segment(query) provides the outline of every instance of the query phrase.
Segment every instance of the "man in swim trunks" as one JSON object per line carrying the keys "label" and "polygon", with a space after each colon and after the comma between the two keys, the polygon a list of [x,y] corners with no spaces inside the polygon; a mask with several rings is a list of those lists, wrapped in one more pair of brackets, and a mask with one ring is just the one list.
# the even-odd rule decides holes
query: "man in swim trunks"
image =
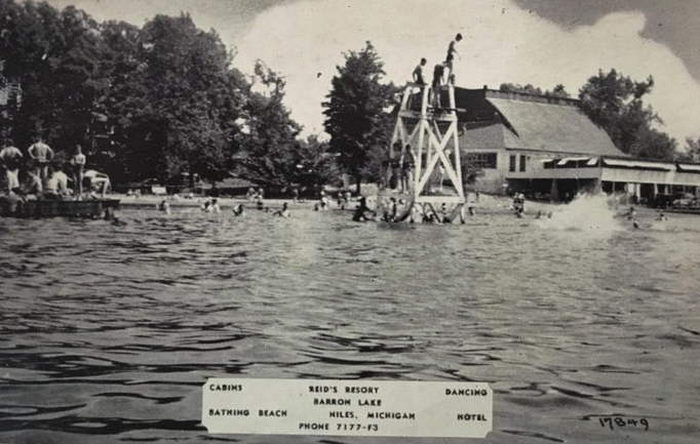
{"label": "man in swim trunks", "polygon": [[31,145],[28,149],[28,153],[30,157],[35,163],[35,175],[39,177],[43,181],[48,178],[48,164],[54,156],[54,152],[48,145],[44,143],[42,137],[37,137],[34,144]]}
{"label": "man in swim trunks", "polygon": [[441,108],[440,97],[440,88],[443,84],[444,78],[443,80],[444,75],[445,65],[442,63],[437,63],[434,68],[432,84],[432,103],[433,107],[437,108]]}
{"label": "man in swim trunks", "polygon": [[462,40],[462,36],[461,33],[458,33],[453,40],[449,43],[447,52],[445,66],[449,69],[448,80],[453,74],[453,63],[455,55],[460,56],[456,49],[456,44]]}
{"label": "man in swim trunks", "polygon": [[19,149],[13,146],[13,141],[8,139],[2,150],[0,150],[0,162],[5,171],[8,193],[12,193],[16,189],[20,187],[18,172],[19,174],[19,168],[23,155]]}
{"label": "man in swim trunks", "polygon": [[86,157],[82,152],[82,148],[80,144],[77,144],[75,153],[71,159],[70,162],[73,167],[74,175],[74,181],[76,185],[76,189],[78,196],[82,196],[83,192],[83,187],[84,169],[86,162]]}
{"label": "man in swim trunks", "polygon": [[68,195],[68,176],[61,170],[57,168],[51,175],[46,184],[46,191],[50,196],[59,197]]}
{"label": "man in swim trunks", "polygon": [[426,65],[427,61],[425,58],[421,58],[420,62],[414,69],[412,73],[413,82],[421,86],[425,85],[426,84],[423,73],[423,67]]}

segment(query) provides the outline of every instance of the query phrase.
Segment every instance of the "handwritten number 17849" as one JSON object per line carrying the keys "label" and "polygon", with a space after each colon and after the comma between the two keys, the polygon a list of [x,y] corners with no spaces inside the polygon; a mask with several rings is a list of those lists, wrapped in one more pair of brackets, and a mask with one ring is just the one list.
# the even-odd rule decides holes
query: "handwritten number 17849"
{"label": "handwritten number 17849", "polygon": [[599,417],[599,422],[602,427],[609,427],[611,431],[617,428],[642,428],[646,432],[649,428],[649,421],[645,418],[627,418],[619,416],[611,416],[607,417]]}

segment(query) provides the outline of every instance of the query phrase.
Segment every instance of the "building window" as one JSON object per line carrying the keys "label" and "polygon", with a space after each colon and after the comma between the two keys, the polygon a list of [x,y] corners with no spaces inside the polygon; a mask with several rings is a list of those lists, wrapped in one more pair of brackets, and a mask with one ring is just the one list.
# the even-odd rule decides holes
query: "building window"
{"label": "building window", "polygon": [[516,170],[517,156],[515,155],[510,155],[509,172],[515,172]]}
{"label": "building window", "polygon": [[467,164],[470,168],[479,169],[493,169],[497,168],[497,153],[476,152],[466,153],[466,160]]}
{"label": "building window", "polygon": [[525,172],[526,170],[526,157],[525,155],[521,155],[520,158],[520,172]]}

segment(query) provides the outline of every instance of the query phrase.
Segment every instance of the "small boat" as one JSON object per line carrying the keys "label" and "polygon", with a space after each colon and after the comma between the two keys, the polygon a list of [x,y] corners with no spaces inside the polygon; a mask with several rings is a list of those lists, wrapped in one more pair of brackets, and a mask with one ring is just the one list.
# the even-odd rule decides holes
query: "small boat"
{"label": "small boat", "polygon": [[0,199],[0,216],[5,217],[28,218],[78,217],[83,218],[111,218],[115,210],[119,208],[119,199],[97,199],[75,200],[46,199],[30,200],[23,201],[18,199],[11,199],[4,197]]}

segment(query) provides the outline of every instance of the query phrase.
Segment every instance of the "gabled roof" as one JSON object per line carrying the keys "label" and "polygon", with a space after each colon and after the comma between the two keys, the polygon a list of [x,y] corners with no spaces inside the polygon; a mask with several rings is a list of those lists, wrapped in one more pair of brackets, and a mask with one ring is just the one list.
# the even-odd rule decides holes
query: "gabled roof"
{"label": "gabled roof", "polygon": [[598,155],[625,156],[621,151],[617,149],[605,131],[594,124],[576,105],[568,104],[546,103],[510,98],[492,97],[486,96],[486,100],[496,109],[503,119],[509,134],[504,134],[504,147],[514,149],[538,150],[564,153]]}

